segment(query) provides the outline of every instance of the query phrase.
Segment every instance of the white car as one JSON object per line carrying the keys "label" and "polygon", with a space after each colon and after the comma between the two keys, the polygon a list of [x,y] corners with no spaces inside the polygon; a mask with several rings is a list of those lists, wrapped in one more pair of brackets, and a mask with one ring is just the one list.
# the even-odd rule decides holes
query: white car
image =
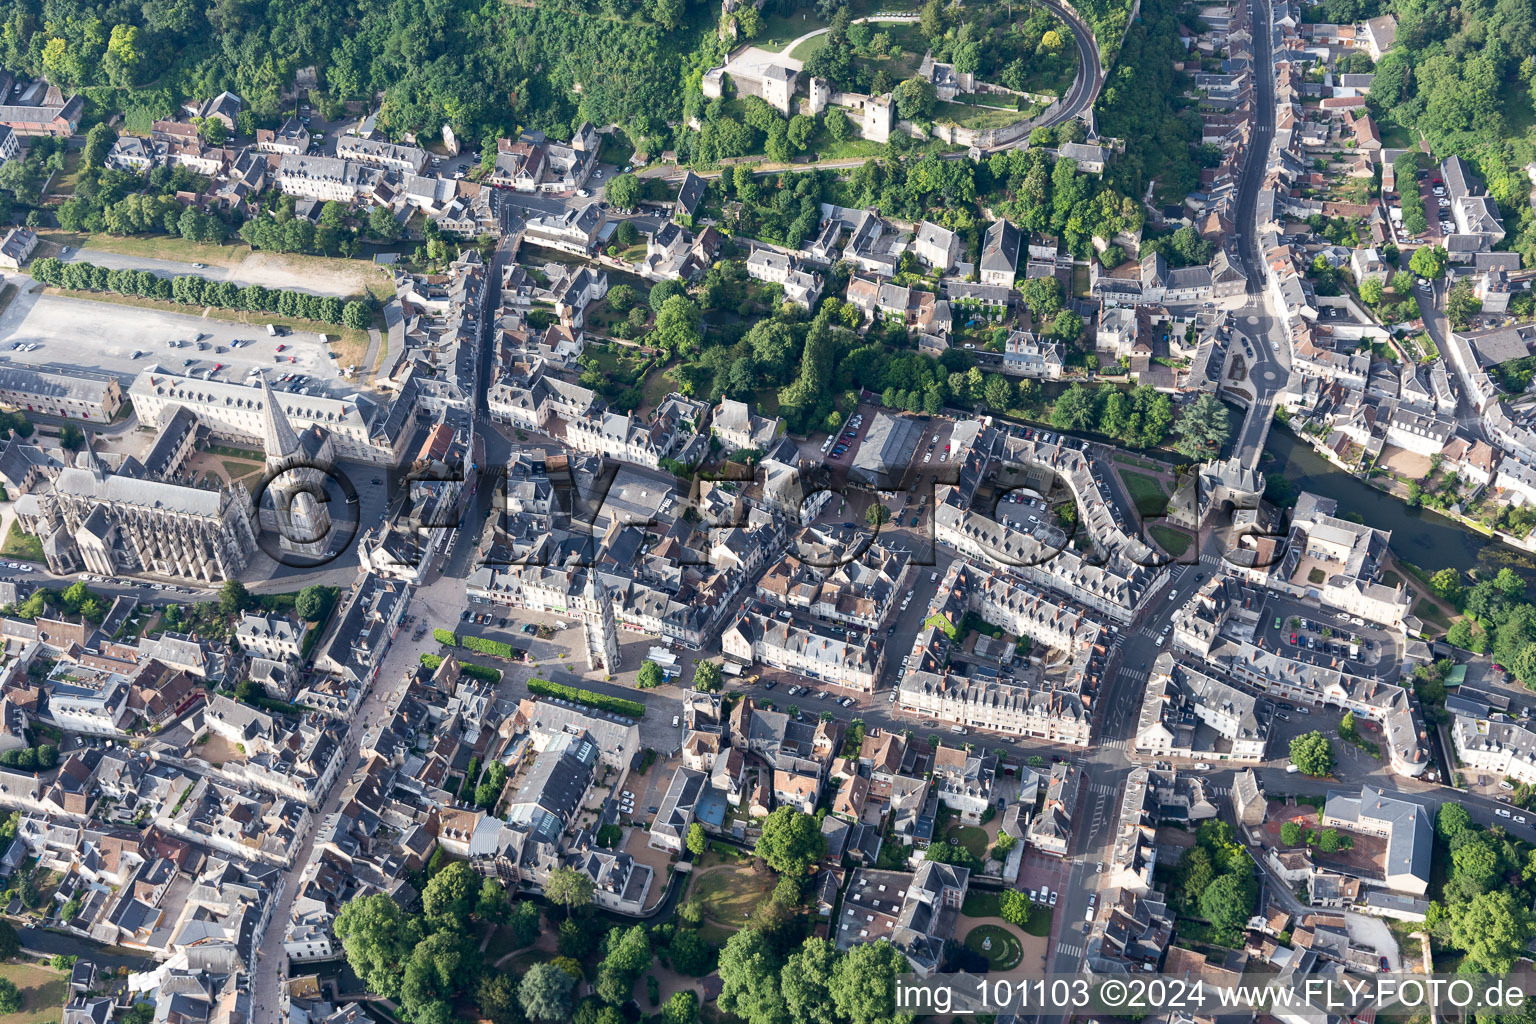
{"label": "white car", "polygon": [[680,716],[674,715],[672,719],[672,726],[675,728],[680,725]]}
{"label": "white car", "polygon": [[1526,825],[1528,822],[1527,817],[1522,815],[1516,815],[1512,818],[1517,824]]}
{"label": "white car", "polygon": [[1496,816],[1503,818],[1511,818],[1512,814],[1508,809],[1500,808],[1495,810]]}
{"label": "white car", "polygon": [[895,703],[897,699],[898,695],[897,691],[893,690],[890,695],[888,699],[888,703]]}
{"label": "white car", "polygon": [[1192,766],[1194,771],[1201,772],[1209,771],[1212,767],[1207,763],[1197,763]]}

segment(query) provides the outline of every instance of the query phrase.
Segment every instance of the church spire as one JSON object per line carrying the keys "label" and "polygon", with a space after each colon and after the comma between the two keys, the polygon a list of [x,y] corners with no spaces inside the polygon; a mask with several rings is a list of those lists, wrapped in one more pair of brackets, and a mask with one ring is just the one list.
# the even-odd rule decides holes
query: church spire
{"label": "church spire", "polygon": [[264,375],[261,380],[262,400],[264,454],[269,461],[278,461],[294,456],[299,450],[298,437],[281,406],[278,398]]}

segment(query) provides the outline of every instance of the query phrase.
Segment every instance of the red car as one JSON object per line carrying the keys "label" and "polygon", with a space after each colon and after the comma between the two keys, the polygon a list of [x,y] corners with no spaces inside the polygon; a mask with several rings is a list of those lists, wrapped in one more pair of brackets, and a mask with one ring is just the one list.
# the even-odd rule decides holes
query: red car
{"label": "red car", "polygon": [[213,368],[213,372],[217,372],[221,370],[225,365],[221,363],[216,363]]}
{"label": "red car", "polygon": [[278,352],[283,352],[287,346],[285,344],[277,344],[275,351]]}

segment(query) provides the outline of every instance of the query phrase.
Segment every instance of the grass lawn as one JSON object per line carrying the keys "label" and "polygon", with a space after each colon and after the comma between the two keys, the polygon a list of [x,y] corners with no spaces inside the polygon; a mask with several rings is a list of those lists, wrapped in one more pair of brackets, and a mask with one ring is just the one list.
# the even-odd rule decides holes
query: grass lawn
{"label": "grass lawn", "polygon": [[1163,550],[1173,557],[1177,558],[1183,555],[1193,542],[1193,538],[1186,532],[1160,524],[1150,526],[1150,533],[1152,537]]}
{"label": "grass lawn", "polygon": [[808,59],[826,45],[830,38],[830,33],[825,33],[805,40],[799,44],[789,53],[790,57],[804,61]]}
{"label": "grass lawn", "polygon": [[1000,925],[985,924],[972,929],[964,939],[965,947],[987,959],[992,971],[1005,971],[1014,968],[1022,961],[1023,949],[1019,938]]}
{"label": "grass lawn", "polygon": [[811,142],[809,149],[818,160],[862,159],[880,156],[886,150],[884,145],[860,138],[849,138],[840,142],[832,139],[823,129]]}
{"label": "grass lawn", "polygon": [[1426,599],[1421,599],[1414,605],[1413,614],[1442,631],[1448,630],[1451,624],[1437,605]]}
{"label": "grass lawn", "polygon": [[961,911],[963,915],[974,918],[991,917],[1000,917],[1001,894],[996,892],[989,892],[977,890],[969,890],[963,903]]}
{"label": "grass lawn", "polygon": [[988,837],[984,829],[975,826],[957,825],[950,828],[947,833],[947,838],[963,846],[975,857],[979,860],[985,860]]}
{"label": "grass lawn", "polygon": [[13,522],[0,549],[0,555],[7,558],[43,562],[44,557],[40,539],[21,530],[18,524]]}
{"label": "grass lawn", "polygon": [[[763,18],[761,29],[755,38],[749,41],[752,46],[771,52],[781,52],[788,44],[806,33],[827,27],[827,23],[819,18],[799,12],[789,17],[779,14]],[[798,50],[789,56],[798,57],[802,56]]]}
{"label": "grass lawn", "polygon": [[0,1015],[0,1024],[40,1024],[45,1021],[56,1021],[60,1018],[66,995],[67,976],[64,972],[29,964],[0,964],[0,976],[14,983],[20,991],[22,998],[22,1009],[16,1013]]}
{"label": "grass lawn", "polygon": [[1028,934],[1039,937],[1049,936],[1053,914],[1053,908],[1036,904],[1031,904],[1028,920],[1023,930]]}
{"label": "grass lawn", "polygon": [[81,151],[77,150],[70,150],[66,152],[65,169],[54,176],[47,195],[67,198],[73,196],[78,177]]}
{"label": "grass lawn", "polygon": [[749,864],[725,869],[717,869],[698,878],[689,897],[697,899],[704,905],[706,915],[721,924],[734,925],[744,921],[771,890],[771,879],[753,872]]}
{"label": "grass lawn", "polygon": [[964,127],[976,130],[1001,128],[1032,117],[1032,106],[1023,111],[950,102],[940,102],[935,107],[934,120],[952,122]]}
{"label": "grass lawn", "polygon": [[646,409],[654,409],[669,394],[679,390],[679,383],[672,377],[670,368],[659,368],[649,374],[642,385],[643,403]]}
{"label": "grass lawn", "polygon": [[55,230],[38,231],[39,236],[57,244],[134,256],[182,262],[202,262],[212,265],[235,266],[253,251],[243,242],[218,245],[191,242],[168,235],[118,236],[105,233],[74,233]]}
{"label": "grass lawn", "polygon": [[1137,508],[1139,513],[1145,516],[1165,513],[1169,497],[1162,485],[1157,479],[1141,473],[1121,471],[1119,475]]}

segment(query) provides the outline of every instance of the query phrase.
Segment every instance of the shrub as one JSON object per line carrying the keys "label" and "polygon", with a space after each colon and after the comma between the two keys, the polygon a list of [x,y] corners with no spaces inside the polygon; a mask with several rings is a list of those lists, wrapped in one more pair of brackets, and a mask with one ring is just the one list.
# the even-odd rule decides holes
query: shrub
{"label": "shrub", "polygon": [[562,684],[558,684],[541,678],[529,678],[528,687],[532,693],[566,700],[586,706],[637,719],[645,715],[645,706],[640,703]]}

